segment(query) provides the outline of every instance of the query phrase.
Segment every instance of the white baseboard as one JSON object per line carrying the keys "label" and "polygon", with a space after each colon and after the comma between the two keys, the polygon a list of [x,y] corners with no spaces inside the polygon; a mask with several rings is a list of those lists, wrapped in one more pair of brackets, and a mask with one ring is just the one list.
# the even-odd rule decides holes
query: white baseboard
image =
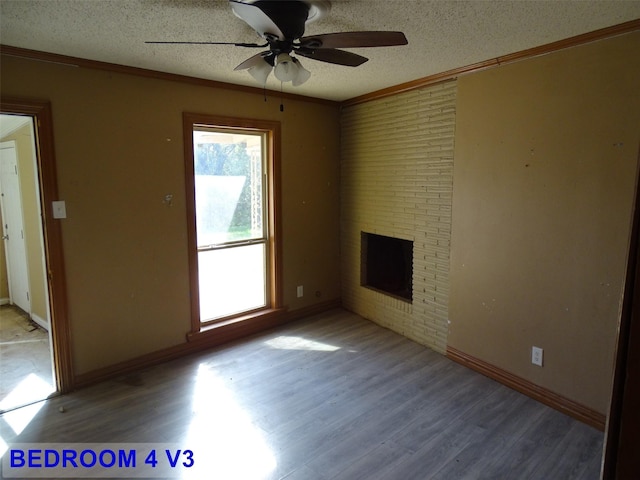
{"label": "white baseboard", "polygon": [[0,306],[5,305],[10,303],[10,299],[8,298],[0,298]]}
{"label": "white baseboard", "polygon": [[49,330],[49,326],[48,322],[37,315],[33,314],[31,314],[31,319],[41,327],[48,331]]}

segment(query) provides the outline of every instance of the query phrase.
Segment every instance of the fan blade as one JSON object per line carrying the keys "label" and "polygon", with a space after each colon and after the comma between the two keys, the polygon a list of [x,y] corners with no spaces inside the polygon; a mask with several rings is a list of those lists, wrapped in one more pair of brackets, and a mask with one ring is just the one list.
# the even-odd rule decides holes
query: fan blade
{"label": "fan blade", "polygon": [[264,44],[250,43],[222,42],[209,42],[187,41],[145,41],[146,44],[158,44],[195,45],[230,45],[243,47],[260,48],[268,47],[268,43]]}
{"label": "fan blade", "polygon": [[396,46],[409,44],[403,32],[387,31],[362,31],[358,32],[345,32],[324,34],[300,38],[300,46],[314,49],[339,48],[379,47],[386,46]]}
{"label": "fan blade", "polygon": [[268,57],[272,56],[272,53],[267,51],[268,52],[262,52],[255,55],[251,57],[244,61],[234,68],[234,71],[242,70],[244,69],[248,69],[261,63],[262,62],[266,62],[273,66],[273,60]]}
{"label": "fan blade", "polygon": [[265,34],[271,34],[278,37],[281,40],[285,40],[285,36],[281,30],[271,18],[260,8],[256,5],[252,4],[248,4],[237,0],[229,0],[234,14],[244,21],[262,37],[265,38]]}
{"label": "fan blade", "polygon": [[295,52],[299,55],[312,59],[334,64],[356,67],[368,61],[368,58],[350,52],[334,49],[320,49],[316,50],[304,49],[296,49]]}

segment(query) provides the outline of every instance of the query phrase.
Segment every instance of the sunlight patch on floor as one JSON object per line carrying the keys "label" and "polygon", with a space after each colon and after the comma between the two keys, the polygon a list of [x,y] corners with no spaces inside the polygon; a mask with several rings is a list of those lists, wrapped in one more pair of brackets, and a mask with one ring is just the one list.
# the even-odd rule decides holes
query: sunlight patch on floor
{"label": "sunlight patch on floor", "polygon": [[254,425],[248,412],[239,405],[232,392],[210,367],[200,364],[198,371],[193,396],[193,416],[182,448],[193,450],[196,462],[193,468],[184,478],[209,478],[255,480],[267,478],[277,465],[276,459],[265,438],[265,434],[258,426]]}
{"label": "sunlight patch on floor", "polygon": [[295,336],[280,336],[273,339],[266,341],[265,344],[270,347],[276,349],[296,350],[319,351],[325,351],[330,352],[339,350],[340,347]]}
{"label": "sunlight patch on floor", "polygon": [[7,451],[9,447],[2,437],[0,437],[0,459],[2,459],[2,458]]}
{"label": "sunlight patch on floor", "polygon": [[[30,373],[0,402],[0,411],[7,411],[26,404],[27,407],[17,409],[12,412],[5,413],[5,418],[10,425],[12,422],[7,418],[19,418],[23,415],[28,415],[27,413],[33,405],[28,405],[34,402],[38,402],[47,398],[55,389],[51,384],[44,380],[36,374]],[[15,433],[19,434],[26,425],[26,423],[19,432],[12,426]],[[14,420],[17,425],[22,425],[22,420]],[[42,407],[42,402],[40,402],[38,409]],[[20,413],[23,409],[26,412]],[[32,417],[28,419],[27,424],[31,419]]]}
{"label": "sunlight patch on floor", "polygon": [[[39,402],[4,413],[0,418],[9,425],[16,435],[20,435],[33,419],[45,404],[45,401]],[[9,447],[2,437],[0,437],[0,460],[4,455],[8,451]]]}

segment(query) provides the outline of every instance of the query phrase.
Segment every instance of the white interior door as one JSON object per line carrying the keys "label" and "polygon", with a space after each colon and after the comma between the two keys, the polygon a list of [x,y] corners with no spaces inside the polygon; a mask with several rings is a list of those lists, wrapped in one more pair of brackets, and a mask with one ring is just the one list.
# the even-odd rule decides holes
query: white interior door
{"label": "white interior door", "polygon": [[30,313],[29,288],[26,251],[24,236],[23,217],[17,163],[16,151],[14,142],[2,142],[0,146],[0,189],[2,213],[2,231],[7,259],[7,269],[10,297],[10,301],[26,312]]}

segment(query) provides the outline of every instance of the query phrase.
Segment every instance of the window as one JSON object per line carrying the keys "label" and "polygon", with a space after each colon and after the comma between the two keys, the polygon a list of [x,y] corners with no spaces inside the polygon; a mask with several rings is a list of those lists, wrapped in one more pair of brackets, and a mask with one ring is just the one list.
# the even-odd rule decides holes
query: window
{"label": "window", "polygon": [[276,309],[280,306],[277,197],[278,174],[277,163],[279,123],[185,114],[185,152],[192,304],[192,328],[194,332],[229,320],[244,319]]}

